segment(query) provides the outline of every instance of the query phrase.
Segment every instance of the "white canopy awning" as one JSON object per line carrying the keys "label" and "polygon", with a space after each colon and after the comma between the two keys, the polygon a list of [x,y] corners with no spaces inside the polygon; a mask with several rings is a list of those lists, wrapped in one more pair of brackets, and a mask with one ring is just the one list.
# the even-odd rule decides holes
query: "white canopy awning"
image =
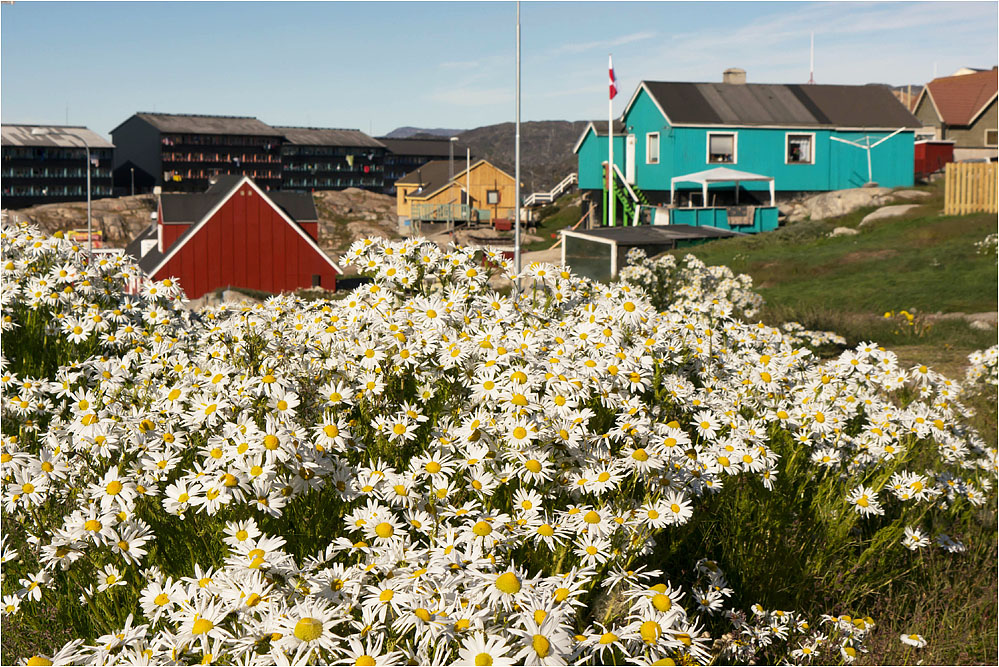
{"label": "white canopy awning", "polygon": [[671,203],[674,201],[676,183],[697,183],[702,186],[703,200],[704,205],[707,206],[707,193],[708,185],[712,183],[727,183],[734,182],[736,186],[736,201],[738,201],[738,187],[740,182],[751,181],[755,182],[768,181],[771,200],[770,206],[775,206],[775,189],[774,178],[767,176],[740,171],[724,167],[718,167],[707,170],[671,178]]}

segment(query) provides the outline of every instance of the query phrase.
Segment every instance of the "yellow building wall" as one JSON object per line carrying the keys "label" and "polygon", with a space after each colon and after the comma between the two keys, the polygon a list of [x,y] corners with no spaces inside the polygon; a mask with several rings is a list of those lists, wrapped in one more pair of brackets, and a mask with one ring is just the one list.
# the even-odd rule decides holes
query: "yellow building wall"
{"label": "yellow building wall", "polygon": [[411,218],[411,207],[410,202],[407,198],[407,195],[411,192],[416,190],[419,187],[415,185],[396,185],[397,205],[397,215],[401,218]]}
{"label": "yellow building wall", "polygon": [[[447,188],[441,190],[432,197],[416,199],[405,196],[417,186],[397,186],[397,209],[399,217],[411,217],[411,203],[436,204],[461,203],[463,190],[467,182],[471,195],[471,205],[477,209],[484,209],[490,211],[491,219],[513,217],[515,204],[515,180],[486,161],[472,166],[470,180],[462,170]],[[498,193],[498,202],[488,203],[488,192],[494,190]]]}

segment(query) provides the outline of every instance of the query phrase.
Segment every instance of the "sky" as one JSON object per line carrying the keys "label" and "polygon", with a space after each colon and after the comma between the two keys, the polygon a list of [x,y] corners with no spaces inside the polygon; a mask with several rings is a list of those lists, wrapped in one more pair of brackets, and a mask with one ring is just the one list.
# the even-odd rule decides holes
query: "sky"
{"label": "sky", "polygon": [[[138,111],[254,116],[267,124],[355,128],[379,137],[400,126],[469,129],[516,119],[516,2],[45,2],[18,0],[0,7],[0,117],[3,123],[83,124],[108,139],[112,129]],[[815,32],[815,83],[918,85],[966,66],[988,68],[999,61],[999,5],[995,2],[609,2],[526,2],[521,3],[521,121],[607,119],[607,60],[612,53],[620,91],[613,103],[614,115],[620,114],[641,80],[718,82],[728,67],[745,68],[749,83],[807,83],[810,33]]]}

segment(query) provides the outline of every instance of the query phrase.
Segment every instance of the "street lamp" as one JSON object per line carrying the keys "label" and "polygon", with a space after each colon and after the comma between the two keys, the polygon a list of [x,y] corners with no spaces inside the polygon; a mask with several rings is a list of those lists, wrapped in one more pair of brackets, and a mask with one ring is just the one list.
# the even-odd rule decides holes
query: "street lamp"
{"label": "street lamp", "polygon": [[91,264],[93,257],[92,236],[91,188],[91,166],[90,149],[89,145],[84,137],[57,130],[54,131],[49,128],[37,127],[31,130],[31,134],[37,136],[50,134],[73,139],[79,139],[82,143],[86,152],[86,185],[87,207],[88,254],[88,260]]}
{"label": "street lamp", "polygon": [[450,137],[449,144],[449,180],[452,180],[454,176],[454,144],[458,141],[458,137]]}
{"label": "street lamp", "polygon": [[131,196],[134,196],[135,192],[134,187],[134,167],[130,167],[131,185]]}

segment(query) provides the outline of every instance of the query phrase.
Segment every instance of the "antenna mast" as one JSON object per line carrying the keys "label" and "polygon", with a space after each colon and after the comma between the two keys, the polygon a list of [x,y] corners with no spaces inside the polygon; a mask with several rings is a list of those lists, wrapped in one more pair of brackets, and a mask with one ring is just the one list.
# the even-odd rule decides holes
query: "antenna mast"
{"label": "antenna mast", "polygon": [[810,77],[808,83],[813,84],[815,83],[814,78],[814,32],[811,33],[810,50]]}

